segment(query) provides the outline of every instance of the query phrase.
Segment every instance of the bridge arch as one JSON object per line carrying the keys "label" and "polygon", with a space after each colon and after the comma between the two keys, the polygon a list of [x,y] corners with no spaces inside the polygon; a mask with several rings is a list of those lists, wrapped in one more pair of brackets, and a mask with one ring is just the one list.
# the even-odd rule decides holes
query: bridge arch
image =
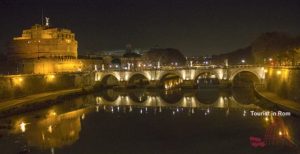
{"label": "bridge arch", "polygon": [[259,74],[253,71],[245,70],[242,70],[238,71],[231,75],[230,80],[231,81],[233,86],[236,87],[250,87],[254,85],[252,84],[257,84],[261,83],[261,82]]}
{"label": "bridge arch", "polygon": [[198,85],[196,86],[201,87],[214,86],[219,85],[220,81],[219,80],[217,72],[207,71],[203,72],[201,72],[196,75],[194,81],[194,85]]}
{"label": "bridge arch", "polygon": [[128,83],[128,87],[144,87],[148,85],[149,85],[149,78],[143,74],[141,73],[136,73],[132,74],[129,78]]}
{"label": "bridge arch", "polygon": [[164,74],[160,77],[159,82],[159,86],[164,88],[167,89],[172,89],[180,86],[183,82],[182,76],[179,74],[175,72],[168,72]]}
{"label": "bridge arch", "polygon": [[261,74],[258,70],[248,69],[239,69],[237,70],[232,72],[229,78],[230,81],[232,81],[236,75],[237,75],[242,72],[248,72],[253,74],[259,79],[261,79]]}
{"label": "bridge arch", "polygon": [[117,77],[113,74],[107,74],[103,76],[100,82],[101,85],[105,87],[111,87],[118,86],[120,83]]}

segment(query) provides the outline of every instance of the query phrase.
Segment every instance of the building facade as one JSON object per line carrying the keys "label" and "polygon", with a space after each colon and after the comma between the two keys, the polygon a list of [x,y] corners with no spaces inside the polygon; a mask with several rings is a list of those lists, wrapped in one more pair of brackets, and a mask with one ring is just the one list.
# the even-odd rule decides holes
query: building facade
{"label": "building facade", "polygon": [[29,29],[24,29],[22,35],[18,37],[14,37],[12,41],[9,43],[8,52],[8,59],[17,61],[23,59],[56,58],[62,58],[77,59],[77,50],[78,44],[75,38],[75,34],[68,29],[52,28],[48,26],[40,25],[36,24]]}
{"label": "building facade", "polygon": [[10,43],[9,43],[7,55],[12,67],[9,72],[15,73],[36,74],[46,74],[68,72],[78,72],[95,70],[102,65],[102,60],[94,59],[78,59],[78,53],[77,51],[78,43],[75,38],[75,34],[68,29],[56,28],[49,27],[49,24],[44,25],[40,25],[36,24],[29,29],[24,29],[22,35],[18,37],[14,37]]}

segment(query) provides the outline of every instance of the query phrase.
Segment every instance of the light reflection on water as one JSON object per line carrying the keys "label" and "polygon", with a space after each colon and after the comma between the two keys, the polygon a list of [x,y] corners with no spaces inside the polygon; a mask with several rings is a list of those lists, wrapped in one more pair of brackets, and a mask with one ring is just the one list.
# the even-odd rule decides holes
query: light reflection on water
{"label": "light reflection on water", "polygon": [[[156,135],[143,132],[154,128],[135,126],[135,123],[147,122],[154,123],[158,123],[163,128],[167,125],[176,125],[181,131],[175,130],[177,135],[183,131],[188,131],[195,136],[199,135],[204,136],[212,136],[211,140],[215,142],[235,138],[234,142],[248,143],[241,146],[239,151],[246,149],[255,152],[255,148],[273,147],[270,149],[266,148],[268,153],[279,146],[279,147],[285,150],[295,150],[295,144],[300,139],[292,136],[298,134],[294,125],[286,125],[285,119],[278,117],[250,117],[250,111],[258,111],[267,110],[257,106],[261,102],[250,93],[241,90],[230,92],[222,92],[213,89],[207,90],[181,90],[179,89],[170,91],[140,90],[135,90],[119,91],[109,90],[94,94],[67,100],[61,104],[55,105],[49,108],[0,120],[4,128],[0,131],[3,136],[0,140],[0,148],[5,150],[10,153],[21,151],[30,151],[34,153],[46,153],[53,152],[64,153],[65,147],[72,147],[74,149],[82,144],[80,140],[87,142],[100,142],[98,138],[86,140],[85,136],[90,133],[101,134],[103,140],[112,140],[110,136],[104,135],[107,133],[113,136],[117,134],[121,136],[120,141],[136,142],[137,139],[124,135],[119,126],[137,128],[142,131],[133,132],[143,136]],[[232,136],[221,137],[218,131],[231,133],[232,129],[236,130]],[[174,142],[181,142],[175,140],[188,140],[185,135],[174,139]],[[162,133],[169,134],[170,131],[151,126],[160,130],[158,134]],[[102,127],[98,126],[88,131],[82,128],[96,125],[96,123]],[[114,133],[104,132],[106,126]],[[124,153],[130,153],[135,148],[134,146]],[[102,124],[102,121],[111,121],[111,123]],[[202,127],[190,126],[185,126],[199,124]],[[198,134],[197,129],[200,129],[202,133]],[[103,149],[105,154],[110,150]],[[71,153],[81,153],[75,150]],[[19,144],[13,143],[18,139]],[[232,127],[238,125],[238,129]],[[153,152],[159,152],[152,148]],[[152,144],[151,139],[148,144]],[[165,144],[164,139],[161,144]],[[10,139],[15,140],[9,142]],[[214,150],[207,152],[215,152]],[[134,136],[137,134],[130,134]]]}

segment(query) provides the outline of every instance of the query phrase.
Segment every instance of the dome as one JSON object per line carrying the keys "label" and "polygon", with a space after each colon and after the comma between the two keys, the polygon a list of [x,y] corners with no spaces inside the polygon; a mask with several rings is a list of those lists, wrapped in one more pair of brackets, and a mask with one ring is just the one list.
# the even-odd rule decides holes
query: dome
{"label": "dome", "polygon": [[159,60],[160,62],[160,64],[163,65],[171,65],[173,62],[174,66],[176,62],[178,66],[179,65],[184,65],[186,64],[186,60],[184,56],[179,50],[171,48],[156,48],[150,50],[143,55],[144,60],[148,63],[158,64],[157,63]]}

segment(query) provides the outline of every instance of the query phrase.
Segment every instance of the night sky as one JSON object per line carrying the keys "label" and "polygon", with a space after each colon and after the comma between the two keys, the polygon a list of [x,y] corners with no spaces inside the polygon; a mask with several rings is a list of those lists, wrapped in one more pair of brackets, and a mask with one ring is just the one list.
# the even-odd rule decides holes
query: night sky
{"label": "night sky", "polygon": [[58,27],[69,28],[76,34],[76,38],[79,42],[79,53],[94,51],[124,49],[127,44],[132,44],[133,48],[139,48],[146,49],[157,46],[177,48],[187,55],[206,55],[223,53],[247,46],[258,36],[263,32],[278,31],[286,32],[292,35],[300,35],[300,0],[294,0],[199,0],[104,0],[95,1],[91,0],[51,0],[46,1],[34,0],[23,1],[17,0],[0,0],[0,17],[1,21],[0,28],[0,48],[1,52],[5,51],[5,45],[12,37],[20,35],[22,30],[31,26],[36,23],[41,23],[41,13],[43,8],[44,12],[44,16],[50,17],[51,26]]}

